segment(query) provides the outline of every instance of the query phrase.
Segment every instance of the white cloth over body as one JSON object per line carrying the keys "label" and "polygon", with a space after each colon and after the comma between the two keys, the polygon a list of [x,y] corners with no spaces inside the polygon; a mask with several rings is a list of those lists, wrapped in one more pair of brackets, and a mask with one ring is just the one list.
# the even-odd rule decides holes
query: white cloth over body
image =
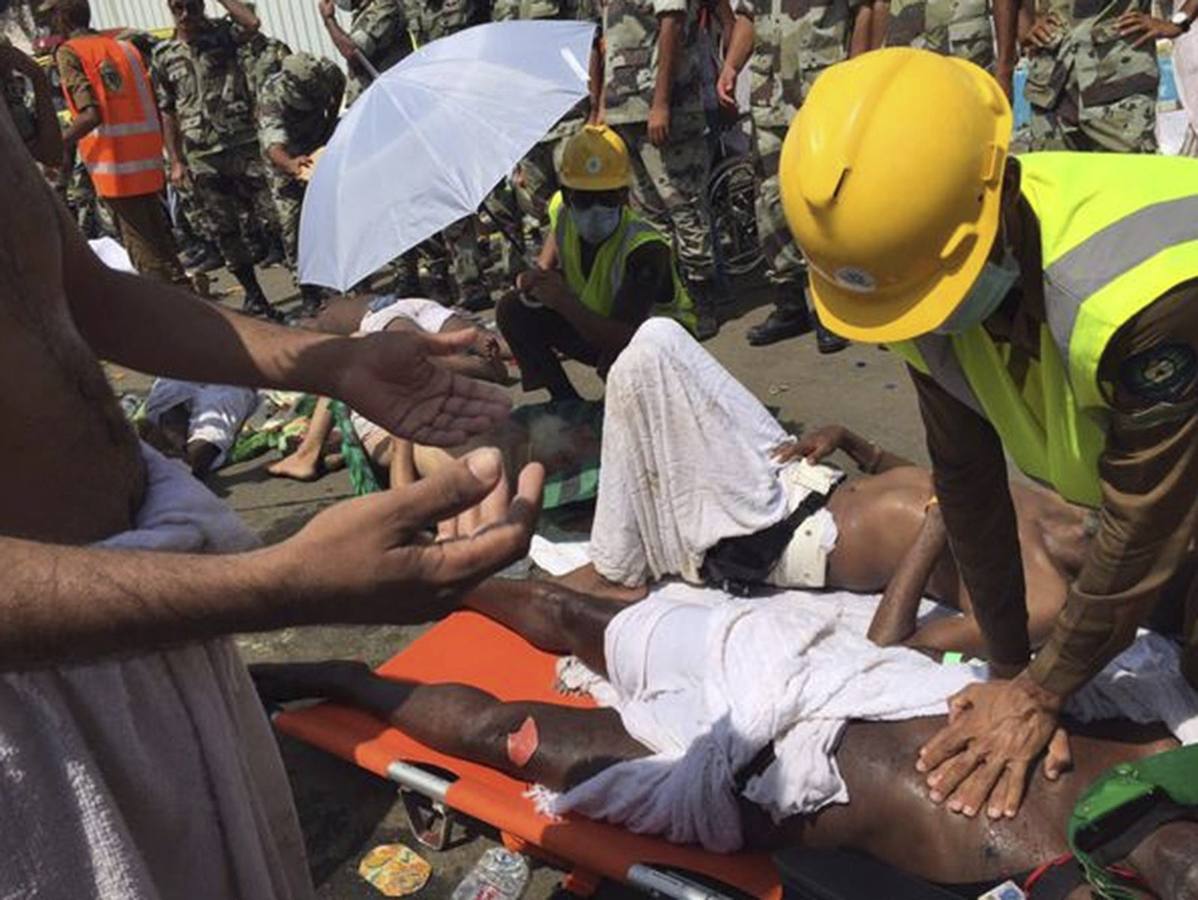
{"label": "white cloth over body", "polygon": [[237,386],[190,382],[167,378],[158,378],[153,383],[145,404],[146,417],[156,425],[167,411],[181,405],[187,409],[189,416],[188,441],[204,441],[218,448],[219,453],[212,465],[213,470],[223,465],[245,422],[254,412],[260,402],[257,390]]}
{"label": "white cloth over body", "polygon": [[[575,812],[681,843],[698,843],[718,853],[738,850],[744,843],[734,778],[771,741],[776,760],[747,786],[743,795],[779,820],[850,800],[833,755],[841,732],[848,720],[900,720],[946,713],[946,699],[966,685],[986,677],[985,666],[943,666],[911,649],[877,647],[864,636],[878,599],[843,593],[784,592],[768,598],[742,599],[673,582],[617,615],[605,633],[605,657],[610,683],[593,692],[598,700],[617,709],[627,731],[654,753],[646,758],[617,764],[547,803],[552,813]],[[1081,719],[1125,717],[1141,722],[1164,721],[1183,742],[1198,739],[1198,698],[1181,677],[1177,646],[1157,635],[1143,635],[1074,699],[1069,711]]]}
{"label": "white cloth over body", "polygon": [[[396,298],[392,295],[379,295],[369,306],[360,323],[359,333],[375,333],[384,331],[395,320],[404,319],[425,332],[437,334],[454,314],[451,310],[432,300],[421,298]],[[351,410],[351,423],[360,441],[364,444],[373,439],[376,433],[384,431],[381,426]]]}
{"label": "white cloth over body", "polygon": [[[231,640],[222,639],[91,663],[0,674],[0,898],[151,900],[234,897],[273,900],[313,897],[297,815],[273,735],[251,682]],[[253,547],[257,541],[233,513],[177,463],[143,447],[148,473],[148,492],[133,529],[100,543],[105,548],[192,552],[233,552]]]}
{"label": "white cloth over body", "polygon": [[764,406],[673,320],[655,317],[642,325],[610,370],[607,381],[598,497],[589,553],[597,572],[610,581],[632,587],[673,574],[697,583],[704,556],[719,540],[756,533],[781,521],[789,512],[788,495],[769,452],[790,438]]}

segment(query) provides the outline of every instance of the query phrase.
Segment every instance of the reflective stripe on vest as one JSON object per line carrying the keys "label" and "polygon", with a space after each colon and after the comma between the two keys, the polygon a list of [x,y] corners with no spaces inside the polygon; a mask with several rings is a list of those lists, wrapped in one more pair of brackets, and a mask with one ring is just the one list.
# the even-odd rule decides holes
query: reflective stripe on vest
{"label": "reflective stripe on vest", "polygon": [[999,432],[1007,452],[1024,473],[1050,484],[1068,500],[1095,506],[1101,502],[1097,465],[1104,446],[1109,410],[1106,390],[1097,377],[1104,351],[1118,330],[1149,304],[1177,285],[1198,277],[1198,161],[1154,156],[1052,153],[1021,156],[1024,195],[1039,221],[1044,272],[1046,325],[1040,331],[1039,361],[1030,361],[1023,384],[1015,384],[1006,365],[1009,346],[993,341],[982,326],[958,336],[927,335],[894,348],[963,403],[986,417]]}
{"label": "reflective stripe on vest", "polygon": [[[162,157],[162,140],[160,123],[146,71],[140,55],[131,44],[100,35],[88,35],[70,39],[65,45],[78,56],[97,102],[100,124],[78,142],[80,155],[92,178],[98,194],[105,197],[137,196],[159,192],[165,185]],[[107,64],[119,75],[120,84],[114,91],[105,80],[102,70]],[[64,94],[73,114],[79,114],[64,84]]]}
{"label": "reflective stripe on vest", "polygon": [[[551,229],[557,242],[559,259],[568,285],[588,309],[605,318],[611,315],[615,297],[623,281],[629,255],[641,246],[655,242],[667,243],[665,238],[629,208],[623,208],[619,227],[596,251],[589,276],[582,272],[581,243],[570,216],[563,213],[564,203],[560,192],[552,198],[549,207]],[[693,303],[678,275],[676,268],[672,266],[673,300],[669,306],[658,305],[652,314],[672,317],[693,333],[696,327]]]}

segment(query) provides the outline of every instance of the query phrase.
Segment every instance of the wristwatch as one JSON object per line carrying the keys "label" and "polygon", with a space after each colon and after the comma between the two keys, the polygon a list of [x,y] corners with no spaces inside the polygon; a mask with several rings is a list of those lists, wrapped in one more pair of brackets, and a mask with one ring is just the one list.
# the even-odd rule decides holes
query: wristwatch
{"label": "wristwatch", "polygon": [[1182,33],[1188,32],[1192,23],[1192,18],[1183,10],[1179,10],[1172,15],[1170,20],[1172,24],[1178,27]]}

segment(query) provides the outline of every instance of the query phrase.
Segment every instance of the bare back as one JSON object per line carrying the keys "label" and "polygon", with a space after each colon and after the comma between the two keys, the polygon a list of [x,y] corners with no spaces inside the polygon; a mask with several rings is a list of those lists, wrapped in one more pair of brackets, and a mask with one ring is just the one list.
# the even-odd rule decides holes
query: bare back
{"label": "bare back", "polygon": [[83,543],[98,540],[128,528],[141,498],[144,477],[135,436],[122,415],[95,356],[74,325],[67,302],[61,227],[70,227],[17,137],[7,116],[0,113],[0,184],[7,203],[0,231],[0,357],[4,366],[0,379],[0,493],[6,500],[0,507],[0,534],[64,543]]}

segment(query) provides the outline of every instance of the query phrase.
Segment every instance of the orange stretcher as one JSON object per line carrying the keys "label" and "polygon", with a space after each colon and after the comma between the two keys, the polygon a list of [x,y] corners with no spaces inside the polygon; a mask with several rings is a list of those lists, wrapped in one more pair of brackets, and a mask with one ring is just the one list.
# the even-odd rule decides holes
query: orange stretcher
{"label": "orange stretcher", "polygon": [[[720,855],[650,837],[635,835],[613,826],[573,816],[556,822],[537,813],[532,802],[524,796],[530,786],[483,766],[439,753],[361,711],[324,703],[301,710],[276,713],[274,724],[282,732],[323,749],[398,784],[417,837],[434,847],[443,842],[453,812],[496,827],[507,845],[569,871],[565,886],[574,893],[589,894],[603,878],[621,882],[657,895],[689,900],[749,896],[779,900],[783,894],[779,873],[769,856],[757,854]],[[555,657],[537,650],[516,634],[482,616],[459,611],[435,627],[376,670],[380,675],[423,683],[465,683],[508,701],[529,700],[576,707],[594,706],[590,699],[555,693]]]}

